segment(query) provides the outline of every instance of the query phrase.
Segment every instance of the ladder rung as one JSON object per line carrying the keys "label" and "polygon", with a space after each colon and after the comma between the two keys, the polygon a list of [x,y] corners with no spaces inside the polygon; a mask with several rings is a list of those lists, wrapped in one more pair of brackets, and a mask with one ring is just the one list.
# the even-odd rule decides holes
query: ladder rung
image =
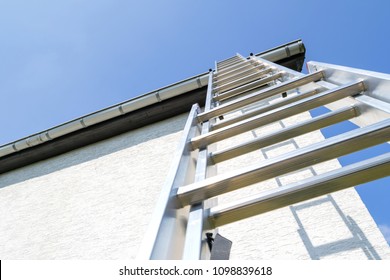
{"label": "ladder rung", "polygon": [[327,113],[311,119],[266,135],[246,142],[245,143],[214,152],[209,155],[210,162],[213,164],[219,163],[226,160],[272,145],[298,136],[340,122],[357,116],[359,113],[357,107],[351,106]]}
{"label": "ladder rung", "polygon": [[[234,89],[233,90],[225,92],[216,96],[215,99],[217,101],[224,101],[229,98],[234,97],[242,93],[238,90]],[[271,89],[276,86],[280,86],[286,83],[287,82],[283,82],[283,83],[274,86],[270,86],[266,89],[263,90],[266,90]],[[303,79],[304,77],[300,78]]]}
{"label": "ladder rung", "polygon": [[255,73],[259,73],[263,68],[264,70],[265,66],[261,66],[259,67],[255,67],[246,69],[243,71],[236,73],[237,74],[227,76],[221,79],[215,79],[213,83],[215,85],[221,85],[229,82],[249,75]]}
{"label": "ladder rung", "polygon": [[261,100],[265,99],[274,95],[279,94],[298,87],[306,84],[312,82],[317,81],[323,78],[323,71],[318,71],[300,78],[293,80],[288,81],[251,94],[225,104],[223,104],[206,112],[204,112],[198,115],[198,119],[201,123],[210,119],[210,118],[217,117],[224,114],[228,112],[248,105]]}
{"label": "ladder rung", "polygon": [[191,139],[191,144],[194,149],[201,148],[207,146],[208,144],[217,142],[226,138],[234,136],[273,122],[282,119],[286,118],[335,101],[361,92],[365,89],[363,81],[349,84],[330,90],[318,94],[293,103],[250,118],[239,122],[205,134],[197,136]]}
{"label": "ladder rung", "polygon": [[248,83],[252,82],[259,79],[263,78],[264,75],[270,72],[274,71],[275,70],[271,68],[267,68],[263,70],[249,75],[232,81],[216,87],[214,89],[215,93],[221,93],[231,89],[236,88],[245,84]]}
{"label": "ladder rung", "polygon": [[217,227],[253,216],[274,210],[326,194],[351,187],[384,177],[389,175],[390,167],[390,153],[373,158],[319,175],[307,179],[301,182],[291,184],[260,193],[256,195],[246,198],[224,205],[216,206],[211,208],[209,219],[212,224]]}
{"label": "ladder rung", "polygon": [[221,65],[228,64],[232,62],[243,60],[243,58],[239,56],[235,55],[235,56],[222,60],[217,62],[217,65]]}
{"label": "ladder rung", "polygon": [[237,68],[230,71],[225,72],[221,74],[220,72],[216,72],[215,76],[214,77],[215,80],[223,79],[227,77],[229,77],[236,74],[237,73],[248,70],[252,70],[256,67],[261,67],[263,68],[267,65],[259,63],[258,65],[254,65],[249,63],[250,64],[245,64]]}
{"label": "ladder rung", "polygon": [[249,118],[258,115],[272,110],[283,106],[303,99],[314,95],[319,93],[319,91],[315,89],[310,91],[298,94],[290,97],[284,98],[277,102],[261,107],[258,109],[252,110],[236,117],[235,117],[228,119],[223,120],[213,125],[212,124],[211,130],[215,130]]}
{"label": "ladder rung", "polygon": [[238,59],[242,59],[240,56],[236,55],[233,56],[219,61],[218,60],[217,64],[226,63],[237,60]]}
{"label": "ladder rung", "polygon": [[227,58],[223,60],[217,62],[217,64],[219,64],[229,62],[233,60],[241,59],[240,58],[240,57],[236,55],[235,54],[234,56]]}
{"label": "ladder rung", "polygon": [[244,60],[235,64],[233,64],[229,66],[225,67],[221,69],[217,69],[217,72],[221,74],[226,72],[231,71],[240,67],[243,65],[249,65],[253,67],[251,63],[248,60]]}
{"label": "ladder rung", "polygon": [[227,99],[225,98],[220,98],[223,97],[228,96],[230,97],[240,95],[259,88],[277,79],[281,78],[284,74],[284,72],[278,72],[278,73],[267,76],[256,80],[238,87],[229,90],[221,94],[218,94],[214,96],[214,100],[216,101],[220,101],[223,99]]}
{"label": "ladder rung", "polygon": [[232,60],[227,62],[221,63],[217,63],[217,65],[218,69],[222,69],[238,63],[244,60],[242,59],[237,58],[237,59]]}
{"label": "ladder rung", "polygon": [[246,61],[241,59],[235,59],[237,60],[233,60],[225,63],[217,63],[217,70],[221,70],[229,67],[239,63],[243,61]]}
{"label": "ladder rung", "polygon": [[227,174],[218,175],[202,181],[178,188],[177,197],[179,201],[183,206],[200,202],[205,199],[228,192],[259,182],[263,181],[325,161],[385,142],[390,140],[390,119],[388,119],[369,126],[361,128],[330,138],[318,143],[313,144],[261,162],[257,164],[234,171]]}

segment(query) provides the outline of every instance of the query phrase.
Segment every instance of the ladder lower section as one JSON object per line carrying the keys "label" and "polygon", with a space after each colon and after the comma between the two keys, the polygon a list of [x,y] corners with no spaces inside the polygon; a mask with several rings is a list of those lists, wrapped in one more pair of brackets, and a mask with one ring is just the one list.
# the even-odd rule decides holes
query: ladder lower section
{"label": "ladder lower section", "polygon": [[[293,172],[379,144],[390,141],[390,102],[387,93],[390,89],[390,76],[382,74],[338,66],[318,63],[308,63],[310,74],[304,75],[254,56],[247,58],[238,55],[215,64],[217,68],[209,74],[209,81],[205,108],[202,112],[197,105],[193,106],[185,127],[182,140],[143,245],[139,257],[145,259],[210,259],[210,236],[216,234],[218,227],[253,216],[390,175],[390,153],[305,179],[300,182],[261,192],[255,195],[223,205],[217,205],[217,196]],[[324,140],[262,161],[248,162],[246,166],[224,174],[217,174],[218,164],[234,159],[245,154],[279,144],[345,120],[358,124],[360,128]],[[330,108],[331,112],[263,134],[254,139],[241,140],[221,149],[216,149],[219,142],[241,135],[308,111],[321,106]]]}
{"label": "ladder lower section", "polygon": [[306,167],[328,160],[332,159],[366,148],[382,143],[390,140],[390,118],[376,124],[339,135],[325,140],[321,142],[266,160],[255,165],[244,168],[228,174],[218,175],[190,185],[180,187],[177,193],[178,198],[182,205],[197,203],[202,200],[228,192],[262,181],[276,177]]}

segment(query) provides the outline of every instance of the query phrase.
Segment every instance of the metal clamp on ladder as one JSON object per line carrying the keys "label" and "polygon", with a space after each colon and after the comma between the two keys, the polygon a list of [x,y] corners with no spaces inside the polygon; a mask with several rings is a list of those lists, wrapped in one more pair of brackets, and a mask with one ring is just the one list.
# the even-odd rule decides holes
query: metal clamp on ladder
{"label": "metal clamp on ladder", "polygon": [[[210,72],[205,108],[202,112],[198,105],[193,106],[187,121],[179,148],[139,254],[141,259],[211,259],[210,239],[217,234],[218,227],[279,208],[390,175],[390,154],[386,154],[313,177],[300,182],[273,189],[224,205],[217,205],[217,196],[294,171],[378,144],[390,141],[390,112],[389,97],[385,95],[384,89],[390,91],[390,76],[383,74],[315,62],[308,63],[309,74],[305,75],[257,57],[245,58],[238,54],[233,57],[216,63],[216,70]],[[216,166],[222,162],[348,119],[358,124],[360,128],[260,162],[252,163],[227,174],[217,174]],[[315,108],[321,106],[327,106],[331,112],[281,129],[216,151],[216,143],[223,140]],[[239,109],[245,113],[234,115]],[[227,257],[226,251],[223,258]]]}

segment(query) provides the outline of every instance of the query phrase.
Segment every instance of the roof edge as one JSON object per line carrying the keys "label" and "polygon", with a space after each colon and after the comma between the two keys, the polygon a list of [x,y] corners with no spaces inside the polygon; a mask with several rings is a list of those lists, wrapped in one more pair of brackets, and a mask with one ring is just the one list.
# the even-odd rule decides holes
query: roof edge
{"label": "roof edge", "polygon": [[[0,146],[0,158],[11,155],[12,154],[33,147],[78,131],[133,112],[161,102],[204,87],[208,85],[208,71],[161,88],[157,89],[123,102],[89,114],[51,128],[9,143],[4,145]],[[302,40],[296,40],[257,54],[255,55],[273,62],[281,61],[295,56],[305,54],[305,49]]]}

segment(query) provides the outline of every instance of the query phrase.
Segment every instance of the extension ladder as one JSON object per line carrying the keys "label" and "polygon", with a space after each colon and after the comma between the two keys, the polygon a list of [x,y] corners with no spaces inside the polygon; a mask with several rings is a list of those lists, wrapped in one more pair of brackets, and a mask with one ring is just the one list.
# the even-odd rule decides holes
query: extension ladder
{"label": "extension ladder", "polygon": [[[390,88],[390,75],[315,62],[308,62],[309,74],[303,74],[254,56],[246,58],[238,54],[230,58],[216,63],[215,71],[210,71],[206,100],[203,112],[197,104],[193,105],[183,132],[183,136],[177,153],[138,257],[142,259],[211,259],[213,250],[212,243],[219,227],[236,221],[380,178],[390,175],[390,153],[385,154],[306,179],[300,182],[261,192],[252,196],[225,204],[217,205],[217,196],[263,181],[378,144],[390,141],[390,95],[386,95]],[[226,174],[218,174],[215,166],[222,162],[349,119],[360,127],[359,128],[302,148],[240,168]],[[327,106],[331,112],[310,119],[226,148],[216,150],[216,143],[223,140],[315,108],[321,106]]]}

